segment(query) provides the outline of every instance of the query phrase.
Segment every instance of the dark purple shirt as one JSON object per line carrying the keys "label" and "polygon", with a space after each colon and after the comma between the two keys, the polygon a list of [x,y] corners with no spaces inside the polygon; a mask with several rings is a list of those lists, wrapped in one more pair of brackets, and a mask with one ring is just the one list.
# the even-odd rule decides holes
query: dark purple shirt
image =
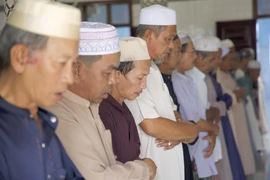
{"label": "dark purple shirt", "polygon": [[105,128],[110,130],[112,135],[112,141],[114,153],[117,157],[117,160],[125,164],[127,161],[132,161],[136,160],[139,156],[140,152],[140,142],[138,133],[136,125],[132,115],[130,111],[123,101],[123,105],[119,104],[110,94],[107,99],[103,100],[99,108],[99,113],[100,117],[104,124]]}

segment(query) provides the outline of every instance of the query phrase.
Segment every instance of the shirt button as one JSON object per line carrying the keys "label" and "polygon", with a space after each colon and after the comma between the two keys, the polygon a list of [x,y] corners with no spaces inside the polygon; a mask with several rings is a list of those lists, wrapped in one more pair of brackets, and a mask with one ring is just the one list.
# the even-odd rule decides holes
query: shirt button
{"label": "shirt button", "polygon": [[51,175],[49,173],[47,176],[48,179],[51,179]]}
{"label": "shirt button", "polygon": [[42,143],[41,147],[42,145],[42,148],[44,148],[46,147],[45,143]]}
{"label": "shirt button", "polygon": [[51,119],[50,119],[52,123],[54,123],[58,120],[57,119],[56,117],[51,117]]}

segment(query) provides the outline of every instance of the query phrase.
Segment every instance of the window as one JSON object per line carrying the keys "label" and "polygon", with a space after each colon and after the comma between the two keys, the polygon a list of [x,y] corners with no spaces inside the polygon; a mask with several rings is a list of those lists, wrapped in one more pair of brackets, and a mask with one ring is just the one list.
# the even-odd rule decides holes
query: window
{"label": "window", "polygon": [[78,3],[78,8],[81,10],[82,14],[82,21],[97,22],[101,22],[109,24],[115,26],[120,38],[128,36],[132,35],[131,34],[132,19],[131,14],[131,7],[132,1],[130,0],[118,0],[120,1],[92,2],[88,2]]}

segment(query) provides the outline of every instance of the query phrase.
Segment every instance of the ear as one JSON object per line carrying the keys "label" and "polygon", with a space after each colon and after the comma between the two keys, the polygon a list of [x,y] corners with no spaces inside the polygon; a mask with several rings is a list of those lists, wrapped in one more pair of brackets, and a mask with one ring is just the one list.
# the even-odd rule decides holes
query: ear
{"label": "ear", "polygon": [[152,40],[152,35],[155,33],[152,31],[153,30],[147,29],[144,34],[143,38],[146,42],[147,44],[151,42]]}
{"label": "ear", "polygon": [[28,63],[28,61],[30,58],[29,52],[27,47],[23,44],[17,44],[13,46],[10,51],[10,62],[12,67],[14,71],[18,73],[22,73],[25,69]]}
{"label": "ear", "polygon": [[197,56],[197,60],[202,61],[203,60],[202,57],[201,53],[198,53]]}
{"label": "ear", "polygon": [[116,83],[119,83],[120,81],[120,77],[121,79],[122,74],[118,69],[117,71],[116,69],[115,74]]}
{"label": "ear", "polygon": [[82,68],[82,63],[78,61],[77,61],[73,63],[73,68],[72,68],[74,79],[74,83],[79,83],[81,79],[82,75],[82,70],[83,66]]}

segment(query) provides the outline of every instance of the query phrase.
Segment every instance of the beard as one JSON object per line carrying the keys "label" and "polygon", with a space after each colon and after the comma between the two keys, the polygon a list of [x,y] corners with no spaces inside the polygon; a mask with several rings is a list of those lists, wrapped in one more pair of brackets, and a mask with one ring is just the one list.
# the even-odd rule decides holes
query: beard
{"label": "beard", "polygon": [[160,59],[156,59],[154,60],[155,64],[160,64],[166,59],[164,58],[158,58]]}

